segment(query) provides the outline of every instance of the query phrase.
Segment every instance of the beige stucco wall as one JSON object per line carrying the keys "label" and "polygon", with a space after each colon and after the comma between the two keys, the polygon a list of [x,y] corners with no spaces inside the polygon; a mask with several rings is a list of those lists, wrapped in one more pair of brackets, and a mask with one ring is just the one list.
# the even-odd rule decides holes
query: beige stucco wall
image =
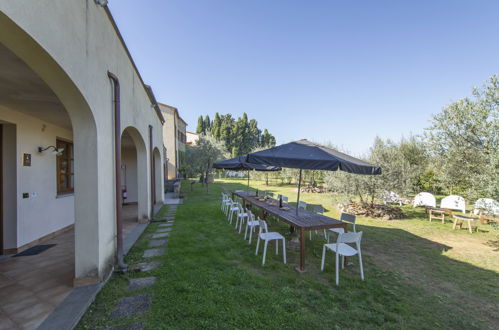
{"label": "beige stucco wall", "polygon": [[168,179],[172,179],[177,177],[177,170],[176,166],[177,162],[177,153],[176,122],[176,118],[175,111],[170,107],[160,104],[160,108],[165,120],[163,127],[163,142],[166,149],[167,161],[167,165]]}
{"label": "beige stucco wall", "polygon": [[[112,87],[106,72],[111,71],[119,78],[121,87],[121,127],[135,127],[147,145],[147,163],[149,168],[148,126],[153,125],[153,145],[159,148],[163,146],[162,125],[153,109],[139,77],[125,51],[104,9],[91,0],[70,1],[66,0],[1,0],[0,5],[0,42],[21,58],[50,86],[68,111],[72,121],[75,146],[75,191],[76,277],[104,276],[114,262],[115,239],[113,115],[112,108]],[[150,170],[143,177],[148,188],[147,198],[150,203]],[[158,178],[158,184],[162,184],[162,178]]]}
{"label": "beige stucco wall", "polygon": [[[56,156],[51,154],[50,151],[40,153],[36,150],[40,146],[56,145],[56,138],[61,138],[72,141],[72,132],[24,114],[10,110],[0,106],[0,119],[10,124],[15,124],[16,128],[15,142],[8,138],[6,144],[15,143],[16,147],[15,157],[16,167],[16,174],[9,170],[4,177],[13,175],[17,178],[16,187],[17,191],[16,208],[17,219],[11,215],[4,218],[4,222],[8,227],[17,226],[16,235],[13,237],[6,232],[4,237],[9,244],[4,248],[9,249],[16,248],[74,223],[74,195],[57,196],[56,171]],[[23,153],[31,154],[31,166],[22,166],[22,159]],[[29,198],[22,198],[22,193],[29,193]]]}

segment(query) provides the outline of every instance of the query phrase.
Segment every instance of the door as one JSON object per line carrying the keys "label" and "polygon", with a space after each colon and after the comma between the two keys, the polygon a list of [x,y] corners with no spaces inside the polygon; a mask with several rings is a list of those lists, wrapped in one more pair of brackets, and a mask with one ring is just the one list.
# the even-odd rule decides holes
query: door
{"label": "door", "polygon": [[3,129],[2,131],[3,125],[0,125],[0,254],[4,254],[3,229],[3,177]]}

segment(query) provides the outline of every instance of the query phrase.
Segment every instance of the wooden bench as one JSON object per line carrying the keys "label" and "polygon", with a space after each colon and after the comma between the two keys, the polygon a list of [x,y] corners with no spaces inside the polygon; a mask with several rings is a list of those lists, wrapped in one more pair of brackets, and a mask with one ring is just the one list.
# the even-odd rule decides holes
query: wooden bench
{"label": "wooden bench", "polygon": [[[453,219],[454,217],[453,231],[458,225],[461,229],[464,221],[467,221],[468,223],[468,229],[471,234],[472,232],[472,222],[479,220],[479,218],[462,215],[458,215],[457,214],[453,215]],[[475,226],[476,230],[478,229],[477,226]]]}

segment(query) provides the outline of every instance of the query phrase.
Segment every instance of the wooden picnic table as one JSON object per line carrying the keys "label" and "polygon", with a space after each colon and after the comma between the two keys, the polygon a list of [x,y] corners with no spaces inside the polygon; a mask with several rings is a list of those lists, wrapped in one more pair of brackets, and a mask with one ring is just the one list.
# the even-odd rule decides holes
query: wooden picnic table
{"label": "wooden picnic table", "polygon": [[485,224],[489,222],[499,222],[499,217],[483,215],[484,214],[480,214],[479,218],[481,223],[481,224]]}
{"label": "wooden picnic table", "polygon": [[344,228],[345,232],[347,232],[347,224],[339,220],[335,219],[303,209],[299,209],[296,215],[296,207],[288,205],[286,205],[286,208],[280,209],[278,205],[278,201],[274,199],[269,199],[273,202],[271,204],[263,200],[257,199],[257,196],[244,191],[237,191],[232,193],[234,195],[242,199],[245,205],[248,204],[252,205],[260,209],[260,217],[265,220],[268,214],[279,219],[300,230],[300,266],[296,269],[300,272],[304,272],[305,258],[305,230],[311,230],[335,228]]}
{"label": "wooden picnic table", "polygon": [[471,223],[475,221],[478,221],[479,219],[478,217],[474,217],[456,214],[454,214],[453,217],[454,218],[453,231],[458,225],[461,229],[462,227],[462,223],[465,221],[467,221],[468,225],[468,229],[471,234],[472,232],[472,225]]}

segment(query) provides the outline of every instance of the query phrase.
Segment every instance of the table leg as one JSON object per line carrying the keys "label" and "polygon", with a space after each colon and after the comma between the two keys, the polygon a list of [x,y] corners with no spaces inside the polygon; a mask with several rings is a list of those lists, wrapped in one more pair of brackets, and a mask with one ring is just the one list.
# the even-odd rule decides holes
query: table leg
{"label": "table leg", "polygon": [[471,222],[472,221],[468,220],[468,228],[470,233],[472,233],[472,229]]}
{"label": "table leg", "polygon": [[457,219],[454,219],[453,229],[454,231],[457,225]]}
{"label": "table leg", "polygon": [[300,264],[298,270],[300,272],[305,272],[304,263],[305,265],[305,244],[304,229],[302,228],[300,228]]}

